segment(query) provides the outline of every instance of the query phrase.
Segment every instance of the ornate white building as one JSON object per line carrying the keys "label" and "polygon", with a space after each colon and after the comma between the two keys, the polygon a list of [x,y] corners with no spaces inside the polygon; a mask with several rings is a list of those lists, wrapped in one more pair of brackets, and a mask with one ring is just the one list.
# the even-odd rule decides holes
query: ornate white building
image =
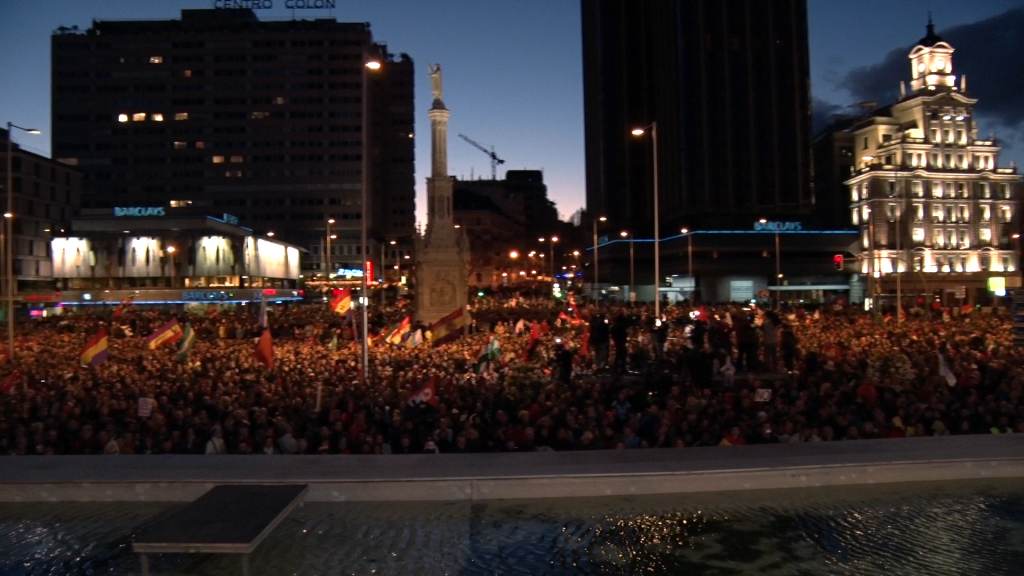
{"label": "ornate white building", "polygon": [[926,36],[910,51],[911,79],[909,90],[901,81],[901,99],[889,106],[875,111],[873,115],[853,128],[857,163],[853,176],[846,182],[851,195],[851,221],[860,228],[863,258],[859,262],[860,272],[868,277],[868,288],[878,294],[895,294],[898,272],[906,298],[931,293],[951,303],[955,297],[967,302],[988,301],[990,281],[996,287],[1004,277],[1008,287],[1019,286],[1019,219],[1017,215],[1020,179],[1015,166],[999,167],[998,156],[1000,149],[994,137],[979,137],[973,109],[978,100],[968,95],[966,77],[953,74],[952,47],[935,34],[930,21]]}

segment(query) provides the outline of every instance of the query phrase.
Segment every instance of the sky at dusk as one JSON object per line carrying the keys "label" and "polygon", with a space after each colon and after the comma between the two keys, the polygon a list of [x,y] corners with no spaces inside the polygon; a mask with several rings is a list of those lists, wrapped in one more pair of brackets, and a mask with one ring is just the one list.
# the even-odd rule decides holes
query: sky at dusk
{"label": "sky at dusk", "polygon": [[[491,147],[507,162],[501,169],[543,169],[549,192],[564,218],[583,206],[585,190],[581,36],[578,0],[336,0],[335,10],[295,10],[295,18],[335,18],[341,21],[371,22],[375,40],[387,43],[391,53],[408,53],[416,63],[417,183],[419,220],[423,219],[426,175],[429,169],[429,84],[426,64],[440,61],[444,70],[445,100],[450,111],[449,172],[457,177],[490,177],[489,158],[456,136],[461,133]],[[928,10],[932,11],[938,33],[954,45],[954,73],[967,73],[971,94],[979,100],[980,135],[997,132],[1006,147],[1001,161],[1024,160],[1024,93],[1016,85],[1024,75],[1024,0],[859,0],[808,0],[813,98],[817,125],[854,102],[874,99],[885,105],[898,95],[899,79],[910,78],[906,54],[925,31]],[[210,8],[211,0],[0,0],[0,121],[44,130],[44,136],[15,135],[24,147],[49,156],[50,34],[58,25],[88,28],[93,19],[178,19],[182,8]],[[284,0],[274,0],[274,9],[257,11],[261,19],[291,19],[292,11],[284,8]]]}

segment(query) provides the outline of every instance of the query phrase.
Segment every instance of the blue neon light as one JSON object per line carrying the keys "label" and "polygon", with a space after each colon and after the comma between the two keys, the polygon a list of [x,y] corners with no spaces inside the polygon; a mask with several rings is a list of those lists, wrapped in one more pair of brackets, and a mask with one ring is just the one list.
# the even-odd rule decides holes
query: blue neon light
{"label": "blue neon light", "polygon": [[[690,232],[687,234],[679,234],[659,239],[659,242],[663,242],[688,237],[686,236],[697,234],[758,234],[762,235],[785,234],[857,234],[857,231],[839,230],[789,230],[776,232],[769,230],[700,230]],[[617,239],[598,243],[598,248],[618,243],[628,243],[630,239]],[[635,238],[632,242],[641,243],[654,243],[654,238]],[[592,250],[594,246],[589,246],[586,250]]]}

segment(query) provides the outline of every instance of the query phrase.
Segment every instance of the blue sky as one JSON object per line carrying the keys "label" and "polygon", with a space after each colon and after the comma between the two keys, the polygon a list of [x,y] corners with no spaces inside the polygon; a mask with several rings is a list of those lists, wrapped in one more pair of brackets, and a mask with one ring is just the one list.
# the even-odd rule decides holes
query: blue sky
{"label": "blue sky", "polygon": [[[565,217],[584,205],[584,138],[579,1],[571,0],[336,0],[336,10],[296,10],[296,18],[334,17],[341,21],[371,21],[375,39],[387,43],[391,52],[411,54],[417,66],[417,184],[421,216],[429,156],[429,123],[425,114],[430,100],[427,62],[441,62],[445,73],[445,101],[451,111],[449,153],[450,172],[458,177],[490,176],[489,158],[457,137],[460,132],[494,149],[506,162],[502,169],[543,169],[551,196]],[[1022,6],[1024,0],[945,1],[939,0],[808,0],[813,98],[839,107],[865,99],[842,86],[853,70],[881,63],[892,50],[908,46],[922,36],[929,8],[939,30],[980,21]],[[44,136],[15,135],[26,148],[49,154],[49,36],[58,25],[88,27],[93,19],[177,19],[181,8],[211,8],[211,0],[0,0],[0,121],[44,129]],[[982,126],[981,133],[1021,131],[1020,125],[993,115],[992,124]],[[258,11],[262,19],[291,19],[283,0],[274,0],[275,9]],[[1024,156],[1014,149],[1003,155],[1006,160]]]}

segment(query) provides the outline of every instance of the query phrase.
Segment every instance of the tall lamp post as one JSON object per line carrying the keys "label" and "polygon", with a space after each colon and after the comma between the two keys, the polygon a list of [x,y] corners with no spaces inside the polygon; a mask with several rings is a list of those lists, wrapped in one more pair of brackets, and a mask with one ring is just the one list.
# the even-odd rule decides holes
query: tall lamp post
{"label": "tall lamp post", "polygon": [[8,329],[8,358],[14,359],[14,333],[15,329],[14,318],[14,286],[15,282],[13,262],[13,246],[14,242],[12,221],[14,216],[13,165],[13,142],[12,133],[13,129],[19,129],[28,134],[37,135],[42,133],[37,129],[27,128],[15,125],[9,121],[6,123],[7,133],[6,186],[5,190],[7,198],[4,227],[4,256],[6,260],[5,275],[7,280],[6,289]]}
{"label": "tall lamp post", "polygon": [[170,269],[171,287],[172,289],[176,287],[176,277],[175,260],[175,256],[176,248],[173,246],[168,246],[166,249],[169,255],[170,263]]}
{"label": "tall lamp post", "polygon": [[696,281],[693,272],[693,255],[692,232],[687,228],[682,228],[681,233],[687,236],[688,246],[688,263],[687,274],[690,278],[693,286],[693,292],[696,292]]}
{"label": "tall lamp post", "polygon": [[660,319],[660,251],[659,220],[660,216],[659,207],[659,185],[658,152],[657,122],[653,121],[648,127],[632,129],[632,134],[637,137],[644,134],[646,129],[650,127],[653,146],[653,202],[654,244],[654,287],[655,315],[656,319]]}
{"label": "tall lamp post", "polygon": [[634,248],[634,236],[627,231],[620,232],[620,236],[624,238],[629,237],[630,269],[630,286],[629,299],[631,303],[636,301],[635,282],[635,271]]}
{"label": "tall lamp post", "polygon": [[362,314],[362,364],[363,382],[369,381],[368,309],[369,302],[368,293],[369,256],[367,240],[368,232],[367,224],[369,215],[367,209],[369,195],[368,190],[370,180],[368,176],[370,148],[368,144],[369,104],[369,94],[368,83],[370,70],[375,71],[381,69],[381,64],[376,55],[365,55],[364,60],[364,66],[362,70],[362,114],[361,131],[363,152],[362,157],[361,184],[361,246],[359,252],[363,261],[363,270],[361,292]]}
{"label": "tall lamp post", "polygon": [[331,227],[335,222],[334,218],[329,218],[326,222],[326,229],[325,246],[324,261],[323,261],[325,281],[329,281],[330,277],[331,261],[331,241],[335,236],[331,234]]}
{"label": "tall lamp post", "polygon": [[554,284],[555,280],[554,246],[560,239],[556,236],[551,236],[550,240],[542,237],[537,240],[542,243],[548,240],[550,247],[549,256],[550,258],[549,263],[551,278],[551,280]]}
{"label": "tall lamp post", "polygon": [[593,298],[595,302],[598,300],[599,294],[598,283],[599,285],[599,269],[598,246],[598,222],[603,222],[607,221],[607,217],[601,216],[593,220],[593,240],[594,254],[593,258],[594,264],[594,275]]}
{"label": "tall lamp post", "polygon": [[[780,237],[778,227],[776,227],[774,234],[776,262],[775,270],[776,294],[776,308],[780,307],[781,303],[780,285],[782,277],[781,268]],[[767,224],[767,219],[761,218],[758,223]]]}

